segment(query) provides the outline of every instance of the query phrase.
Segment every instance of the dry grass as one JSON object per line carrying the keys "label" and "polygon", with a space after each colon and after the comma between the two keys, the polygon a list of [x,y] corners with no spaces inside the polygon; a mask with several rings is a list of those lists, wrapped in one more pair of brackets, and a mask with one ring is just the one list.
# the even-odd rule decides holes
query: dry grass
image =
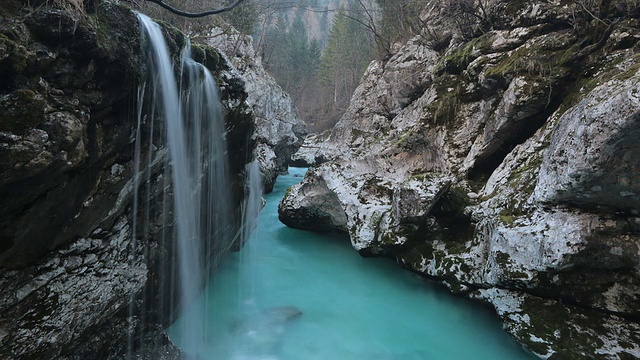
{"label": "dry grass", "polygon": [[83,18],[86,14],[84,5],[82,0],[54,0],[54,4],[64,10],[76,16],[78,19]]}
{"label": "dry grass", "polygon": [[[72,15],[75,20],[78,21],[84,18],[86,14],[85,8],[83,0],[43,0],[38,1],[28,1],[26,5],[34,7],[45,6],[49,6],[60,9]],[[6,0],[0,0],[1,2]]]}

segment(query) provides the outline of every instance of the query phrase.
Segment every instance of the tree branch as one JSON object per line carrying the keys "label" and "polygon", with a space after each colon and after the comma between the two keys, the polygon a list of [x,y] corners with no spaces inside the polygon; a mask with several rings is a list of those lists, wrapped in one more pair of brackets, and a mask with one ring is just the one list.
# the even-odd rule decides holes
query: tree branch
{"label": "tree branch", "polygon": [[219,14],[220,13],[229,11],[241,4],[245,0],[238,0],[234,3],[228,6],[220,8],[208,10],[208,11],[194,13],[188,12],[175,8],[170,5],[166,4],[163,0],[144,0],[148,2],[154,3],[175,14],[181,16],[191,18],[205,17],[211,15]]}

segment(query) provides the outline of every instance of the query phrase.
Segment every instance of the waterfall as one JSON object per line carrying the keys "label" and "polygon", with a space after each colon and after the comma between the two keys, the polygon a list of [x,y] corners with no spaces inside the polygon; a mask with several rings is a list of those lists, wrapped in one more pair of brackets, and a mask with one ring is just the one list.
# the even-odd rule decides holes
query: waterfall
{"label": "waterfall", "polygon": [[[254,161],[246,167],[247,181],[245,185],[245,202],[242,208],[242,219],[241,238],[242,244],[246,243],[249,239],[251,234],[257,225],[257,218],[263,206],[261,173],[257,161]],[[255,283],[239,283],[237,296],[238,300],[238,307],[237,312],[246,316],[255,310]],[[239,279],[246,279],[246,281],[253,282],[255,278],[256,266],[256,256],[254,248],[249,247],[240,252],[240,272],[246,273]]]}
{"label": "waterfall", "polygon": [[[132,247],[145,245],[148,266],[156,270],[155,278],[148,281],[154,285],[136,299],[143,304],[138,306],[156,313],[158,317],[152,322],[163,324],[176,319],[176,315],[164,315],[174,309],[180,314],[189,314],[179,322],[179,332],[183,335],[182,346],[187,349],[202,349],[207,343],[206,325],[207,319],[206,301],[196,300],[210,277],[215,260],[230,249],[238,238],[232,232],[232,205],[230,176],[227,164],[224,121],[215,80],[207,68],[192,59],[190,45],[187,38],[178,66],[172,62],[168,48],[159,25],[143,14],[138,14],[141,26],[143,49],[147,55],[148,79],[139,91],[139,106],[134,159],[134,216]],[[127,357],[131,358],[135,340],[145,334],[144,311],[130,305],[130,329]],[[162,217],[161,229],[154,229],[149,219],[154,216]],[[152,264],[150,252],[163,255]],[[142,166],[140,161],[146,161],[148,166]]]}

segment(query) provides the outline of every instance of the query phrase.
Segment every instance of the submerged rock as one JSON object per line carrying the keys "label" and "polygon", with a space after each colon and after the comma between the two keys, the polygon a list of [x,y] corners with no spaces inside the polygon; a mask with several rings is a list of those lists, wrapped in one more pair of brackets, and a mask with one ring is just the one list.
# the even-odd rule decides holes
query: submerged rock
{"label": "submerged rock", "polygon": [[[380,255],[395,258],[401,266],[441,281],[453,292],[492,304],[515,339],[542,358],[565,359],[588,357],[619,359],[640,357],[637,316],[640,305],[640,227],[638,187],[640,150],[636,145],[640,129],[640,76],[637,49],[638,30],[615,28],[597,43],[584,43],[577,30],[563,26],[576,11],[572,6],[538,1],[516,6],[498,0],[494,29],[465,41],[436,6],[423,13],[423,19],[435,29],[446,27],[452,31],[450,43],[442,54],[434,51],[426,33],[411,40],[387,61],[374,61],[367,70],[347,111],[319,150],[329,160],[310,170],[302,183],[291,188],[279,206],[279,215],[286,225],[308,229],[346,228],[354,248],[364,255]],[[637,15],[609,12],[610,20],[638,24]],[[582,19],[594,26],[592,18]]]}

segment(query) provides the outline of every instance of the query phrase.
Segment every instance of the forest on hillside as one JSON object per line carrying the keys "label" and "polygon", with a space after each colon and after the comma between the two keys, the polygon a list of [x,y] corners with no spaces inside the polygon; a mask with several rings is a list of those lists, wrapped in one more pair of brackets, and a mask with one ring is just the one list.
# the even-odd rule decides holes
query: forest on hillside
{"label": "forest on hillside", "polygon": [[[419,13],[427,0],[245,0],[240,6],[215,18],[208,17],[196,21],[175,16],[160,9],[153,15],[169,21],[188,33],[195,34],[213,22],[220,27],[231,25],[237,30],[253,36],[255,50],[261,55],[264,66],[291,97],[301,116],[312,132],[320,132],[330,128],[337,122],[348,106],[351,97],[371,59],[388,57],[394,44],[405,40],[422,29]],[[214,1],[189,0],[185,1],[165,1],[186,10],[197,11],[219,6],[226,2]],[[154,4],[143,4],[148,12],[154,12]]]}

